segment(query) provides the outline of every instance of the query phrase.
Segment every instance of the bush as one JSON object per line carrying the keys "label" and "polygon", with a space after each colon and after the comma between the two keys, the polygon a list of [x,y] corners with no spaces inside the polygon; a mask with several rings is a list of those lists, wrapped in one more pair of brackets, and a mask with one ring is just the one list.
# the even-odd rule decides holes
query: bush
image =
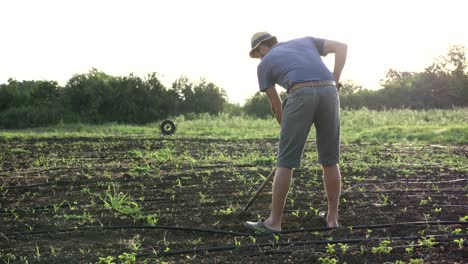
{"label": "bush", "polygon": [[57,108],[42,106],[24,106],[20,107],[9,108],[7,111],[0,112],[0,127],[6,129],[27,128],[43,126],[54,125],[59,123],[65,117],[63,110]]}

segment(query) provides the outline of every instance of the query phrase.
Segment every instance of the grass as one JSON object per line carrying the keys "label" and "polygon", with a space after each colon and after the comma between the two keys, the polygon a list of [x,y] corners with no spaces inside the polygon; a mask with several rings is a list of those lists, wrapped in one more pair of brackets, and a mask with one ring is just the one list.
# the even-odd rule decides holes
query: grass
{"label": "grass", "polygon": [[[351,111],[347,110],[341,110],[341,136],[343,142],[382,143],[419,143],[442,144],[468,144],[468,108],[457,108],[448,110],[397,110],[375,111],[364,109]],[[206,138],[237,139],[260,138],[279,138],[279,127],[274,118],[268,119],[260,119],[248,117],[235,117],[224,115],[214,117],[207,115],[199,115],[196,119],[188,120],[181,116],[174,118],[177,126],[177,132],[171,137],[180,138]],[[0,138],[67,137],[91,137],[132,136],[155,137],[160,136],[159,123],[153,123],[145,125],[135,125],[110,123],[102,125],[74,124],[60,124],[55,126],[18,130],[0,130]],[[310,137],[313,138],[314,134],[312,129]]]}

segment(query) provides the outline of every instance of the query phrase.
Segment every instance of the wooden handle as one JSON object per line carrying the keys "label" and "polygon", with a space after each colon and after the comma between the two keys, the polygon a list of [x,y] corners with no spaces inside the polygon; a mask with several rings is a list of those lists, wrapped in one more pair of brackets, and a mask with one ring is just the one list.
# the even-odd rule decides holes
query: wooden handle
{"label": "wooden handle", "polygon": [[259,188],[257,190],[255,194],[250,200],[245,207],[241,213],[242,214],[244,214],[246,211],[256,199],[264,188],[268,182],[272,181],[275,174],[276,168],[274,168],[270,173],[269,175]]}

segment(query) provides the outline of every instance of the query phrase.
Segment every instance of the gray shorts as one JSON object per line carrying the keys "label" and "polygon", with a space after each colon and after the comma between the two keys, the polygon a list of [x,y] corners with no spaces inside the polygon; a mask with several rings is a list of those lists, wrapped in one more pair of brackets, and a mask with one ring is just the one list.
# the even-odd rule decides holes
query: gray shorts
{"label": "gray shorts", "polygon": [[278,167],[293,168],[299,168],[306,141],[313,123],[316,130],[316,139],[318,155],[318,163],[325,165],[331,165],[339,163],[340,131],[340,106],[338,93],[335,86],[320,86],[318,87],[307,87],[296,90],[289,94],[287,99],[283,103],[283,113],[277,164]]}

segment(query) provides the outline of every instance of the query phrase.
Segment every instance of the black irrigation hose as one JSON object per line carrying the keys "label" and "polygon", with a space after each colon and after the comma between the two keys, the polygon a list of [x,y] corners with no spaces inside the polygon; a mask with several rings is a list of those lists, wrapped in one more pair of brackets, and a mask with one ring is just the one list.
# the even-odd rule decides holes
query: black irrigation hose
{"label": "black irrigation hose", "polygon": [[[73,185],[80,185],[92,183],[105,182],[112,183],[121,182],[125,183],[130,182],[136,182],[141,181],[141,178],[134,177],[130,178],[126,178],[112,179],[112,181],[106,178],[97,179],[93,180],[52,180],[44,182],[30,184],[20,185],[11,185],[7,186],[5,185],[1,188],[8,189],[16,189],[31,188],[45,186],[59,185],[57,186],[66,185],[66,186]],[[181,174],[172,174],[166,176],[165,180],[176,179]],[[150,179],[144,179],[145,182],[149,182]],[[160,179],[152,179],[154,181],[160,181]]]}
{"label": "black irrigation hose", "polygon": [[354,230],[371,229],[375,229],[395,227],[421,226],[422,225],[468,225],[468,222],[456,221],[421,221],[417,222],[407,222],[393,223],[383,224],[367,225],[349,226],[345,226],[338,228],[323,227],[319,228],[307,228],[288,230],[281,231],[280,234],[284,234],[299,233],[306,232],[325,231],[335,229],[333,230],[342,229]]}
{"label": "black irrigation hose", "polygon": [[[174,226],[150,225],[130,226],[125,226],[104,226],[99,228],[99,226],[81,227],[62,229],[41,230],[35,231],[30,231],[16,232],[3,234],[5,237],[28,234],[37,234],[60,233],[78,231],[100,230],[98,229],[107,230],[142,229],[170,230],[177,231],[199,232],[206,233],[240,236],[255,236],[251,233],[248,233],[229,231],[210,229],[188,227]],[[302,233],[307,232],[325,231],[342,229],[340,230],[350,230],[375,229],[393,227],[415,226],[426,225],[468,225],[468,222],[456,221],[423,221],[421,222],[405,222],[389,224],[368,225],[340,227],[340,228],[321,227],[315,228],[308,228],[288,230],[277,232],[281,234]]]}
{"label": "black irrigation hose", "polygon": [[10,236],[24,235],[27,234],[31,235],[40,234],[59,233],[63,233],[77,231],[104,230],[108,230],[141,229],[145,229],[168,230],[183,231],[198,232],[207,233],[228,235],[241,236],[249,236],[252,234],[243,233],[239,232],[218,230],[186,227],[172,226],[146,225],[139,226],[111,226],[97,227],[99,226],[91,227],[80,227],[61,229],[42,230],[34,231],[28,231],[8,233],[3,233],[3,236],[9,237]]}
{"label": "black irrigation hose", "polygon": [[460,235],[433,235],[422,237],[418,236],[396,237],[363,238],[355,239],[320,240],[293,241],[285,242],[275,242],[265,243],[251,244],[243,246],[237,246],[233,245],[214,247],[207,247],[188,249],[177,250],[165,252],[161,251],[159,252],[145,253],[137,254],[136,257],[145,257],[154,255],[159,256],[165,256],[185,254],[192,254],[212,252],[233,250],[235,249],[240,250],[245,249],[262,247],[281,246],[301,246],[314,245],[337,244],[339,243],[344,244],[353,244],[365,242],[379,241],[388,240],[392,240],[396,241],[401,240],[414,240],[424,238],[428,239],[429,238],[443,238],[447,239],[458,238],[463,238],[468,237],[468,234],[462,234]]}
{"label": "black irrigation hose", "polygon": [[[292,254],[298,251],[292,250],[265,250],[267,251],[260,252],[244,255],[241,256],[245,257],[253,257],[263,255],[274,255],[278,254],[279,255],[283,255]],[[427,246],[420,244],[416,244],[412,245],[408,245],[392,246],[392,249],[396,249],[415,248],[422,248],[427,247]],[[451,244],[450,242],[434,242],[436,243],[432,246],[447,246]],[[314,252],[319,252],[323,253],[327,252],[325,250],[321,251],[315,250],[314,248]],[[464,241],[463,246],[468,245],[468,242]],[[350,246],[350,250],[352,247],[354,246]]]}
{"label": "black irrigation hose", "polygon": [[[58,180],[60,181],[53,180],[37,183],[20,185],[16,185],[2,186],[2,188],[7,189],[14,189],[31,188],[44,186],[59,185],[78,185],[88,183],[104,182],[108,179],[106,178],[95,180]],[[425,184],[433,184],[444,183],[464,181],[468,181],[468,179],[456,179],[458,180],[449,181],[427,182],[400,182],[402,183]],[[419,192],[432,191],[445,192],[442,190],[437,190],[430,189],[426,190],[422,190],[394,191],[390,190],[386,191],[378,191],[379,193],[384,192],[403,192],[401,193],[410,192]],[[129,179],[113,179],[112,182],[128,182],[141,181],[141,178],[133,178]],[[172,175],[172,177],[177,177],[177,175]],[[366,193],[370,193],[373,191],[369,191]],[[374,185],[372,184],[365,184],[368,185]],[[359,186],[364,186],[363,184]],[[381,183],[384,184],[386,183]],[[355,188],[357,187],[352,187]]]}

